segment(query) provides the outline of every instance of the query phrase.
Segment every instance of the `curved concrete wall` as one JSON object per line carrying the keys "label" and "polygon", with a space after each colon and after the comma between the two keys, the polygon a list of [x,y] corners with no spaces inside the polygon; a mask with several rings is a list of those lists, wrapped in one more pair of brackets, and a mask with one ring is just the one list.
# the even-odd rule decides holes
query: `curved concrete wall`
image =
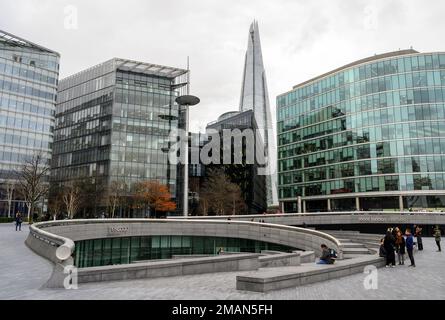
{"label": "curved concrete wall", "polygon": [[[389,225],[396,224],[418,224],[423,225],[427,224],[434,225],[445,225],[445,213],[414,212],[392,213],[379,211],[373,212],[328,212],[324,213],[286,214],[250,215],[230,216],[231,219],[239,221],[263,220],[268,223],[287,225],[302,225],[304,221],[308,225],[331,225],[354,224],[385,224]],[[229,216],[209,216],[205,219],[218,220],[227,220]],[[204,217],[187,217],[186,219],[192,220],[197,219],[201,219]]]}
{"label": "curved concrete wall", "polygon": [[36,252],[54,262],[61,262],[65,259],[59,259],[56,255],[56,251],[62,245],[66,248],[65,252],[69,251],[72,253],[74,248],[73,241],[104,238],[140,236],[163,235],[206,236],[240,238],[256,240],[284,245],[320,253],[320,245],[324,243],[338,252],[342,258],[342,245],[337,239],[330,235],[322,232],[309,229],[272,224],[239,221],[164,219],[92,219],[90,220],[69,220],[45,222],[33,225],[27,240],[28,246]]}

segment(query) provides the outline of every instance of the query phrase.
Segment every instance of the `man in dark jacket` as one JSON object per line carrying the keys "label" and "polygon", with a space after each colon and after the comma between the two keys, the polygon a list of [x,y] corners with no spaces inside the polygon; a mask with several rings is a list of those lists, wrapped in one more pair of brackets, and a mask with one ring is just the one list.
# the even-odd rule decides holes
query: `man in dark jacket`
{"label": "man in dark jacket", "polygon": [[413,235],[411,233],[411,229],[407,228],[405,233],[406,237],[406,246],[407,252],[411,262],[411,267],[415,267],[415,263],[413,255],[414,238]]}
{"label": "man in dark jacket", "polygon": [[384,243],[383,243],[386,253],[386,267],[395,267],[395,239],[392,235],[392,232],[389,228],[384,239]]}
{"label": "man in dark jacket", "polygon": [[321,245],[322,253],[322,254],[319,261],[318,260],[317,264],[333,264],[334,262],[334,260],[332,259],[330,251],[328,247],[324,244]]}

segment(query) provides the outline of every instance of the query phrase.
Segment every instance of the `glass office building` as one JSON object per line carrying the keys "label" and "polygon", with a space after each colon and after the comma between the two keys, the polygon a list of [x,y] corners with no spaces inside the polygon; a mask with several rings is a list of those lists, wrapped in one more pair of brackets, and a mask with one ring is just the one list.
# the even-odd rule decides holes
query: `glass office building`
{"label": "glass office building", "polygon": [[352,210],[413,209],[444,209],[445,202],[445,53],[420,53],[411,49],[378,55],[357,61],[295,86],[292,90],[277,97],[279,198],[287,212]]}
{"label": "glass office building", "polygon": [[60,55],[56,52],[16,36],[0,30],[0,216],[14,215],[19,210],[23,215],[27,210],[18,193],[18,186],[16,185],[12,194],[12,202],[10,207],[8,201],[7,184],[17,184],[15,172],[25,161],[35,155],[40,154],[48,161],[51,157],[51,150],[53,139],[54,117]]}
{"label": "glass office building", "polygon": [[[56,124],[51,178],[54,183],[61,184],[78,179],[90,179],[95,183],[98,201],[93,205],[103,208],[107,205],[102,198],[105,191],[112,181],[125,182],[129,194],[135,182],[146,180],[157,180],[163,184],[168,185],[173,196],[177,195],[176,176],[177,170],[175,165],[170,165],[167,160],[168,154],[162,150],[168,147],[170,131],[178,128],[179,106],[174,102],[184,84],[186,70],[115,58],[64,79],[59,83],[56,117]],[[91,212],[97,212],[96,206]]]}

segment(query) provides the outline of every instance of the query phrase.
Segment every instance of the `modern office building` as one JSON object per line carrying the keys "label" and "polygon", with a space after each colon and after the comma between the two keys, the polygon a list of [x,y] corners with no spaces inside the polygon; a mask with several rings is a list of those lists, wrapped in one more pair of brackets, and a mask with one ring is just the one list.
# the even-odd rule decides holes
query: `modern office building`
{"label": "modern office building", "polygon": [[292,90],[277,97],[279,184],[279,198],[286,212],[308,211],[394,209],[445,208],[445,53],[420,53],[411,49],[377,55],[354,62],[294,86]]}
{"label": "modern office building", "polygon": [[253,110],[255,115],[255,119],[264,143],[265,155],[269,162],[269,167],[266,178],[267,186],[267,202],[269,206],[278,204],[277,189],[276,156],[276,152],[275,135],[273,131],[273,125],[270,108],[266,77],[263,61],[261,45],[258,26],[258,22],[254,21],[250,26],[248,40],[248,46],[245,57],[239,110],[241,112],[249,110]]}
{"label": "modern office building", "polygon": [[[53,139],[54,118],[60,55],[56,52],[4,31],[0,31],[0,216],[12,215],[18,211],[25,213],[27,210],[18,191],[16,172],[27,159],[39,154],[48,162],[51,157],[51,150]],[[11,207],[8,200],[8,194],[12,195]],[[7,192],[8,189],[14,191],[11,193]]]}
{"label": "modern office building", "polygon": [[178,128],[179,108],[175,101],[186,82],[186,70],[123,59],[115,58],[59,81],[54,146],[52,165],[52,182],[62,184],[78,179],[90,178],[95,183],[98,199],[92,212],[97,212],[96,205],[103,208],[105,204],[99,195],[114,181],[124,182],[129,193],[136,182],[144,180],[156,180],[168,186],[173,197],[177,196],[177,166],[168,162],[169,134]]}
{"label": "modern office building", "polygon": [[[267,210],[267,176],[258,173],[260,165],[255,156],[252,162],[250,158],[248,160],[247,152],[251,146],[247,145],[249,141],[244,135],[246,130],[252,132],[253,138],[258,127],[253,109],[241,112],[234,111],[225,113],[215,121],[208,124],[206,130],[211,129],[218,131],[221,138],[220,142],[221,148],[221,164],[216,167],[222,167],[232,182],[236,184],[240,187],[247,209],[247,214],[261,214]],[[231,138],[229,151],[224,145],[224,129],[232,133],[234,138]],[[260,141],[256,140],[252,149],[255,153],[257,148],[264,149],[264,144],[259,134]],[[230,164],[224,164],[224,152],[230,152]],[[235,138],[242,140],[241,146],[243,150],[237,150],[235,146]],[[241,151],[242,157],[241,163],[236,163],[235,158],[235,153]],[[207,168],[215,167],[215,165],[208,165]],[[239,136],[234,130],[238,129]]]}

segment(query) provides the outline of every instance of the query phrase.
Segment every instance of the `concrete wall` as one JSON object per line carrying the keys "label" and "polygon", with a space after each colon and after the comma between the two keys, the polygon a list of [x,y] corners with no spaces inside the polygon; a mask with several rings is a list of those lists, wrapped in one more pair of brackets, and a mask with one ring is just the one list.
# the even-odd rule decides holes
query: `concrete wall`
{"label": "concrete wall", "polygon": [[[380,211],[370,212],[372,211],[360,212],[355,212],[337,212],[294,214],[295,213],[283,214],[230,216],[231,220],[247,221],[256,220],[254,221],[263,220],[267,223],[281,224],[286,225],[301,225],[304,223],[308,225],[327,225],[358,224],[384,224],[388,225],[399,224],[417,224],[424,225],[428,224],[433,225],[445,225],[445,213],[415,212],[384,212]],[[210,216],[205,219],[220,220],[227,220],[228,216]],[[186,217],[190,220],[203,218],[201,217]]]}
{"label": "concrete wall", "polygon": [[324,243],[331,248],[335,249],[341,256],[342,250],[340,242],[330,235],[319,231],[301,228],[263,223],[258,223],[239,221],[201,220],[145,219],[102,219],[92,220],[69,220],[41,223],[36,226],[42,230],[74,241],[103,238],[160,235],[207,236],[241,238],[280,244],[300,249],[314,251],[317,255],[320,251],[320,245]]}

